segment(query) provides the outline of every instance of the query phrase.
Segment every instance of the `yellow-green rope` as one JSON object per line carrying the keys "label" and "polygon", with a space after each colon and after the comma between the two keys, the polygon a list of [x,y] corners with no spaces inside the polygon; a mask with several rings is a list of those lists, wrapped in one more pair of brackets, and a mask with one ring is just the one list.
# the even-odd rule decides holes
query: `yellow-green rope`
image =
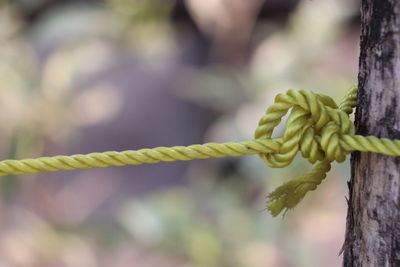
{"label": "yellow-green rope", "polygon": [[[366,151],[380,153],[395,156],[400,156],[400,140],[392,140],[370,136],[355,135],[354,124],[348,119],[356,104],[357,88],[352,88],[338,107],[330,97],[314,93],[307,90],[290,90],[284,94],[278,94],[275,99],[275,103],[269,107],[261,119],[255,133],[255,140],[250,141],[219,143],[210,143],[186,146],[164,147],[116,152],[93,153],[82,155],[43,157],[34,159],[14,160],[4,160],[0,162],[0,176],[11,174],[22,174],[49,171],[100,168],[112,166],[135,165],[165,161],[171,161],[201,159],[217,157],[249,155],[258,154],[270,167],[277,168],[285,167],[291,163],[298,151],[312,163],[316,163],[313,169],[308,173],[282,185],[269,195],[268,209],[274,217],[284,210],[290,209],[297,205],[307,192],[315,190],[325,177],[332,161],[343,162],[347,154],[353,151]],[[282,118],[291,108],[291,111],[286,123],[286,130],[282,138],[271,138],[273,130],[280,122]]]}

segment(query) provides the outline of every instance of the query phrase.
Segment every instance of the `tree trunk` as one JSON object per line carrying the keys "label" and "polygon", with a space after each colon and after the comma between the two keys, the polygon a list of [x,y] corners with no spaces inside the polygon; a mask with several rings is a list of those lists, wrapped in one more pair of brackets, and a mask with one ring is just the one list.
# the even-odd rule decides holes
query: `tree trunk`
{"label": "tree trunk", "polygon": [[[352,175],[349,185],[350,193],[347,221],[347,227],[344,248],[344,266],[400,266],[400,158],[371,153],[364,153],[354,152],[351,159]],[[362,0],[361,12],[362,16],[361,37],[361,48],[359,66],[359,91],[356,116],[355,120],[358,134],[400,139],[400,0]]]}

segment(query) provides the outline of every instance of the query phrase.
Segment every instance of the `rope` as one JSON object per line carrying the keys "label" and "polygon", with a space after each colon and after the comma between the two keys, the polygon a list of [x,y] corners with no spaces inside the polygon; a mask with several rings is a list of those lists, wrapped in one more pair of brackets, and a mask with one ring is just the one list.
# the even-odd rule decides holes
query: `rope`
{"label": "rope", "polygon": [[[400,140],[393,140],[368,136],[355,135],[355,128],[349,117],[356,105],[357,93],[357,88],[352,88],[347,94],[339,106],[328,96],[317,94],[307,90],[289,90],[286,94],[277,94],[274,104],[269,107],[261,119],[255,133],[255,140],[238,142],[195,144],[188,146],[160,147],[149,149],[131,150],[119,152],[112,151],[100,153],[80,154],[69,156],[42,157],[34,159],[12,160],[6,160],[0,161],[0,175],[35,173],[49,171],[101,168],[112,166],[135,165],[154,163],[165,161],[183,161],[216,157],[251,155],[258,154],[267,165],[274,168],[281,168],[290,164],[298,152],[311,163],[315,164],[313,169],[308,173],[282,185],[269,195],[268,209],[274,217],[284,210],[293,209],[309,191],[315,190],[325,177],[330,168],[333,161],[342,162],[351,151],[360,151],[380,153],[395,156],[400,156]],[[271,136],[274,128],[280,123],[282,118],[290,109],[291,111],[286,123],[286,130],[283,137],[271,139]]]}

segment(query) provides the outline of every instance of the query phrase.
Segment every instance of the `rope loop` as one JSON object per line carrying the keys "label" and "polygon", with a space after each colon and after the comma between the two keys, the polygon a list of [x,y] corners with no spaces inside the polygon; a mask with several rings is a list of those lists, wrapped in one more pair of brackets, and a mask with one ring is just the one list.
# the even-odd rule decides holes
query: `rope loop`
{"label": "rope loop", "polygon": [[283,210],[294,208],[308,192],[316,189],[325,177],[330,168],[332,161],[343,162],[350,151],[349,146],[341,141],[344,136],[351,137],[355,135],[354,125],[349,117],[356,103],[357,89],[352,88],[339,108],[329,96],[314,93],[308,90],[290,90],[285,94],[280,94],[276,96],[274,104],[269,107],[261,119],[255,133],[255,139],[260,140],[271,140],[273,131],[276,126],[280,124],[282,118],[290,111],[286,124],[286,129],[283,137],[272,140],[277,140],[280,145],[277,151],[270,153],[260,153],[259,155],[268,166],[276,168],[281,168],[290,164],[299,150],[303,157],[312,163],[318,162],[310,172],[282,185],[269,195],[269,201],[268,208],[272,215],[276,216]]}
{"label": "rope loop", "polygon": [[288,112],[291,108],[291,111],[286,123],[286,130],[282,138],[278,138],[281,145],[278,151],[274,153],[264,154],[258,154],[270,167],[279,168],[289,165],[293,160],[298,151],[311,163],[324,160],[341,162],[345,160],[346,155],[350,152],[341,146],[341,136],[346,135],[354,135],[354,126],[349,117],[349,114],[338,108],[336,104],[330,97],[314,93],[308,90],[290,90],[285,94],[279,94],[275,99],[274,104],[269,107],[261,119],[255,133],[256,140],[271,139],[274,128],[279,125],[282,119]]}

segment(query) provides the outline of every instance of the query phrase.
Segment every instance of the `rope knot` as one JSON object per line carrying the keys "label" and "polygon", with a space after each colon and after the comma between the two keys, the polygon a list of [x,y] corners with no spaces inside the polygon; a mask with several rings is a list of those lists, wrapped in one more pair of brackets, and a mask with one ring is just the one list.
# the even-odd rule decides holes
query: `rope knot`
{"label": "rope knot", "polygon": [[342,135],[354,135],[354,126],[345,112],[338,108],[335,102],[328,96],[317,94],[307,90],[290,90],[285,94],[279,94],[275,99],[275,103],[269,107],[264,115],[261,119],[255,133],[255,139],[271,139],[273,129],[280,123],[283,116],[292,108],[286,124],[286,130],[283,137],[276,140],[281,144],[279,151],[275,153],[265,154],[259,155],[270,167],[284,167],[290,164],[299,150],[308,161],[312,163],[325,160],[342,162],[348,152],[341,146],[340,141]]}
{"label": "rope knot", "polygon": [[[341,143],[342,136],[355,134],[354,126],[349,117],[355,101],[348,101],[342,104],[339,109],[333,100],[328,96],[314,93],[308,90],[290,90],[285,94],[277,94],[274,104],[269,107],[264,115],[261,119],[255,133],[255,138],[260,140],[267,139],[271,139],[274,128],[281,122],[282,118],[291,109],[289,116],[286,123],[286,130],[283,137],[274,139],[281,145],[276,153],[262,154],[259,155],[269,167],[279,168],[287,166],[292,162],[298,151],[311,163],[322,162],[324,166],[319,166],[308,174],[288,183],[283,185],[270,195],[271,204],[269,208],[272,213],[279,213],[284,208],[288,209],[294,207],[308,191],[314,190],[319,183],[326,177],[326,172],[330,167],[330,162],[334,161],[343,162],[349,151],[344,148]],[[354,87],[348,95],[351,97],[356,96]],[[302,186],[307,183],[306,187]],[[274,205],[277,207],[270,207]]]}

